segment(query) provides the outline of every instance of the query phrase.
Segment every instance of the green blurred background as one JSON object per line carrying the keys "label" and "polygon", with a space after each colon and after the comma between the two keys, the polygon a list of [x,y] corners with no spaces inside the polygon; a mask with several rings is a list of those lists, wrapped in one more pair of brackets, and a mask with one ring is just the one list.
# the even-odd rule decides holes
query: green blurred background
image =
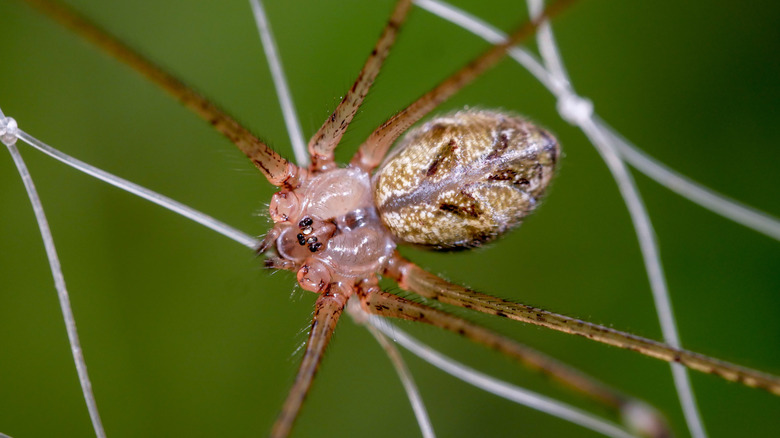
{"label": "green blurred background", "polygon": [[[42,195],[60,253],[98,401],[109,436],[259,436],[268,432],[295,374],[315,297],[295,287],[292,274],[266,272],[250,251],[204,228],[22,148]],[[599,114],[644,150],[683,173],[735,198],[780,217],[780,85],[780,5],[776,2],[692,1],[624,2],[584,1],[555,22],[558,42],[578,92],[593,99]],[[0,107],[28,132],[77,157],[195,207],[258,236],[268,228],[265,210],[272,189],[234,148],[206,125],[138,76],[16,0],[0,2],[2,61],[0,65]],[[404,251],[426,268],[477,289],[651,337],[660,337],[642,261],[626,211],[610,175],[582,134],[557,118],[553,98],[519,66],[506,61],[444,105],[442,112],[469,106],[504,109],[527,115],[557,134],[567,154],[545,205],[516,232],[488,248],[454,255]],[[635,173],[656,229],[683,343],[693,350],[780,374],[780,244],[716,216]],[[0,290],[0,432],[20,437],[90,436],[91,431],[38,232],[18,177],[8,157],[0,160]],[[290,148],[247,1],[74,1],[68,2],[214,99],[289,157]],[[267,7],[305,133],[310,137],[352,82],[392,7],[392,1],[270,1]],[[294,432],[296,436],[418,436],[406,398],[387,359],[366,331],[347,319],[343,320]],[[486,43],[416,8],[338,156],[345,161],[372,128],[487,47]],[[410,356],[409,360],[439,436],[595,436],[591,432],[473,389]],[[665,363],[532,327],[469,314],[472,319],[550,353],[644,399],[665,412],[677,436],[688,435]],[[691,376],[711,436],[780,436],[780,399],[705,375]],[[553,386],[499,355],[432,328],[401,324],[428,342],[470,365],[601,414],[603,410]],[[520,1],[456,2],[507,31],[527,15]]]}

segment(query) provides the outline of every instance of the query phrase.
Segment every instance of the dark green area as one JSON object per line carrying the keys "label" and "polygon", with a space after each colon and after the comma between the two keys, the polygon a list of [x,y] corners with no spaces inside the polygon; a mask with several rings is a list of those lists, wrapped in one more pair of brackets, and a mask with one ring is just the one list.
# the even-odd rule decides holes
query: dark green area
{"label": "dark green area", "polygon": [[[23,148],[46,208],[58,246],[104,423],[110,437],[165,436],[263,436],[269,430],[296,370],[315,296],[294,287],[293,275],[267,273],[249,250],[186,220]],[[558,42],[578,92],[592,99],[599,114],[638,146],[679,171],[731,197],[780,216],[780,111],[780,15],[777,2],[626,2],[583,1],[555,23]],[[137,75],[15,0],[1,4],[0,107],[26,131],[79,158],[204,211],[252,234],[268,229],[265,208],[273,190],[230,144]],[[506,61],[447,103],[442,112],[469,106],[504,109],[526,115],[557,134],[566,155],[545,204],[520,229],[488,248],[454,254],[404,251],[423,266],[474,288],[657,339],[660,334],[642,261],[625,207],[607,169],[581,133],[556,117],[554,99],[520,67]],[[780,374],[780,248],[776,241],[726,221],[635,173],[656,229],[683,343],[698,352]],[[0,355],[0,431],[16,438],[91,435],[37,227],[9,157],[0,160]],[[116,2],[75,0],[70,3],[213,98],[285,154],[292,155],[247,2],[179,1]],[[335,2],[287,1],[267,5],[305,133],[311,136],[351,84],[380,31],[393,2],[352,0]],[[383,353],[363,329],[344,319],[296,428],[296,436],[416,436],[415,422],[398,380]],[[485,43],[416,8],[373,91],[346,138],[338,156],[345,161],[372,128],[487,47]],[[592,436],[587,431],[466,386],[416,359],[409,359],[439,436]],[[678,437],[687,435],[666,365],[634,354],[494,318],[468,316],[573,364],[653,404],[666,413]],[[700,374],[691,374],[710,436],[779,436],[779,398]],[[477,368],[599,413],[604,411],[545,382],[506,359],[431,328],[403,324],[431,344]],[[508,31],[527,15],[520,2],[506,0],[479,6],[463,0],[460,5]]]}

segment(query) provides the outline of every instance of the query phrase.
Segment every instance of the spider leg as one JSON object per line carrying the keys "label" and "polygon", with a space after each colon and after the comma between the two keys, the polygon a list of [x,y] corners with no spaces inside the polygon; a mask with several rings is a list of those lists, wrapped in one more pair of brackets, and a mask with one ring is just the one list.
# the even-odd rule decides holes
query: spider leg
{"label": "spider leg", "polygon": [[506,54],[509,49],[534,34],[541,23],[552,18],[567,9],[575,0],[560,0],[545,9],[535,20],[526,22],[505,41],[492,47],[480,56],[470,62],[464,67],[404,109],[379,126],[360,147],[350,164],[358,166],[369,172],[378,166],[395,140],[411,126],[439,105],[490,68],[497,64]]}
{"label": "spider leg", "polygon": [[355,82],[334,111],[309,142],[308,149],[311,156],[311,171],[321,171],[335,166],[334,157],[334,151],[373,83],[396,38],[397,34],[411,7],[411,0],[399,0],[380,37]]}
{"label": "spider leg", "polygon": [[393,366],[402,384],[406,393],[422,434],[423,438],[435,438],[435,433],[420,393],[412,375],[395,343],[390,340],[381,330],[373,325],[369,320],[369,314],[365,311],[361,302],[357,299],[351,299],[346,309],[354,322],[365,327],[369,331],[385,352],[390,362]]}
{"label": "spider leg", "polygon": [[647,356],[670,362],[678,362],[694,370],[719,376],[727,380],[758,388],[780,395],[780,377],[757,371],[686,350],[674,348],[663,343],[574,318],[481,293],[449,282],[424,270],[396,253],[383,274],[396,281],[402,288],[437,301],[548,328],[565,333],[581,336],[610,345],[638,352]]}
{"label": "spider leg", "polygon": [[597,380],[547,355],[481,326],[441,310],[432,308],[383,291],[377,285],[366,288],[359,288],[358,295],[365,311],[382,317],[396,318],[425,323],[456,333],[517,360],[523,365],[548,377],[606,406],[625,418],[627,413],[634,409],[644,409],[646,415],[653,419],[652,436],[669,436],[665,420],[660,414],[643,402],[620,392]]}
{"label": "spider leg", "polygon": [[278,154],[230,116],[204,97],[194,91],[182,81],[155,64],[67,6],[45,0],[26,0],[32,5],[65,27],[70,29],[110,55],[129,66],[180,101],[183,105],[211,124],[214,128],[225,136],[246,155],[273,185],[296,187],[305,172]]}
{"label": "spider leg", "polygon": [[292,387],[271,432],[272,437],[279,438],[288,436],[297,417],[310,388],[329,341],[350,295],[332,285],[329,289],[321,294],[316,301],[314,315],[305,353]]}

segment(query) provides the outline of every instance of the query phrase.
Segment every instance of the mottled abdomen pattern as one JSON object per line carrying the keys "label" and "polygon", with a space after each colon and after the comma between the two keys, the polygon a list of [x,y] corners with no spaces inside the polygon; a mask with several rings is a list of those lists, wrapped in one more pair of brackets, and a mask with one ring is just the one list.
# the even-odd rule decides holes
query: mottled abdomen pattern
{"label": "mottled abdomen pattern", "polygon": [[435,119],[409,132],[386,160],[374,178],[376,205],[382,221],[400,241],[437,249],[458,249],[478,246],[495,238],[517,224],[534,209],[553,175],[560,151],[556,139],[546,132],[520,117],[485,110],[479,111],[464,111]]}

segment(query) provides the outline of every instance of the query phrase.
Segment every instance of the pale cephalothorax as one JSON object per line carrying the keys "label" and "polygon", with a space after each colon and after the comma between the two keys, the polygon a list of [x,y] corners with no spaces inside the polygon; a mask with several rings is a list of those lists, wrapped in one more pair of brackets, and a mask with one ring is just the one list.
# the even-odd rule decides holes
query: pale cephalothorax
{"label": "pale cephalothorax", "polygon": [[396,246],[392,237],[381,223],[374,205],[369,175],[362,169],[351,167],[330,169],[312,176],[293,189],[285,188],[275,194],[270,205],[271,216],[276,223],[266,238],[266,244],[275,247],[278,257],[268,258],[272,266],[298,271],[298,281],[304,289],[319,292],[333,282],[356,282],[383,269]]}
{"label": "pale cephalothorax", "polygon": [[553,175],[560,151],[557,141],[548,133],[522,118],[493,111],[464,111],[435,119],[409,132],[387,159],[374,178],[375,188],[374,199],[383,222],[400,241],[437,249],[450,249],[474,247],[496,238],[518,223],[535,208]]}

